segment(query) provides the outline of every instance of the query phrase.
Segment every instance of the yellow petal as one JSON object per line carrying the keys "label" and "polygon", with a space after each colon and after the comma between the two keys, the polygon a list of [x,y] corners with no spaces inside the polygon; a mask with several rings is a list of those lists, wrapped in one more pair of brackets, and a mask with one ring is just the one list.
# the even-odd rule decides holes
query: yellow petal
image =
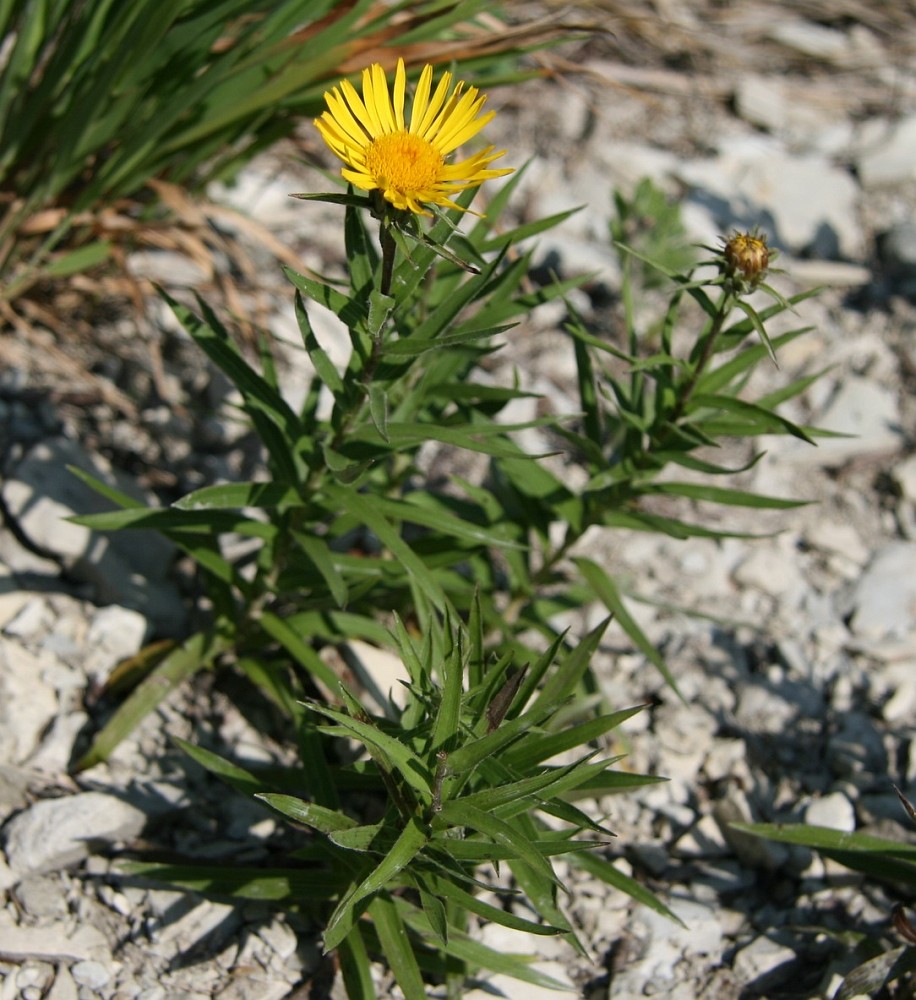
{"label": "yellow petal", "polygon": [[403,59],[399,58],[396,71],[395,78],[393,101],[393,106],[395,121],[395,127],[397,131],[403,131],[405,127],[404,111],[406,86],[406,76],[405,65]]}

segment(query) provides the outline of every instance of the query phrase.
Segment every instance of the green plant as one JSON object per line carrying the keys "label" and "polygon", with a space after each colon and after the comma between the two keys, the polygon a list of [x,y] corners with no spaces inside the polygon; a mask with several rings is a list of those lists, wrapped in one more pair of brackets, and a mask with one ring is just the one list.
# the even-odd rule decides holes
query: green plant
{"label": "green plant", "polygon": [[[779,509],[795,502],[707,484],[704,479],[731,472],[701,451],[727,437],[812,433],[777,414],[778,404],[805,389],[809,378],[757,399],[744,398],[752,369],[803,329],[767,340],[764,323],[790,305],[781,299],[759,313],[742,296],[766,276],[766,243],[757,236],[734,237],[714,259],[716,274],[701,281],[653,262],[673,288],[657,349],[648,354],[634,309],[627,309],[624,345],[599,338],[573,315],[567,329],[577,365],[581,413],[573,422],[547,415],[517,426],[496,420],[507,404],[527,394],[516,385],[494,386],[476,375],[515,321],[542,303],[564,297],[576,280],[529,288],[530,255],[519,245],[563,220],[565,214],[507,229],[496,227],[522,173],[509,180],[465,234],[456,230],[478,182],[493,174],[489,149],[451,170],[428,153],[449,153],[447,135],[473,135],[481,125],[476,92],[420,98],[418,118],[404,119],[404,76],[396,76],[393,106],[380,69],[365,74],[362,97],[347,87],[330,104],[323,131],[341,128],[349,138],[335,149],[363,191],[311,196],[342,205],[349,275],[341,287],[290,271],[303,345],[316,372],[302,409],[294,412],[280,393],[267,339],[255,368],[202,300],[198,313],[169,299],[187,332],[236,385],[265,449],[266,479],[199,489],[169,508],[149,509],[96,482],[120,510],[76,520],[98,530],[149,528],[164,532],[198,563],[213,607],[210,624],[164,658],[121,705],[80,764],[98,763],[173,687],[203,668],[236,666],[287,714],[302,760],[302,769],[258,773],[189,744],[186,752],[230,784],[312,831],[290,866],[271,871],[148,864],[132,869],[180,885],[312,908],[325,923],[325,945],[338,949],[351,997],[372,997],[369,956],[382,953],[407,997],[425,997],[424,976],[445,980],[454,996],[477,968],[504,970],[529,981],[546,981],[526,960],[485,950],[469,933],[469,915],[577,941],[558,900],[562,887],[549,860],[557,854],[664,913],[665,906],[597,853],[611,833],[575,803],[658,779],[616,770],[605,739],[636,710],[606,708],[589,671],[607,622],[584,637],[569,636],[552,624],[556,615],[598,600],[673,686],[677,682],[629,612],[611,571],[575,549],[587,529],[623,527],[681,537],[726,533],[649,509],[653,497]],[[395,650],[405,667],[406,704],[374,713],[330,668],[319,652],[355,638]],[[486,475],[434,484],[423,475],[419,452],[428,443],[485,457]],[[309,322],[308,300],[332,309],[348,329],[353,350],[343,372],[333,366]],[[479,899],[491,863],[503,864],[537,915],[536,921]],[[514,434],[545,426],[567,447],[563,454],[528,455]],[[392,174],[389,138],[409,125],[416,157]],[[225,557],[222,541],[232,535],[250,539],[254,547],[238,562]],[[332,744],[338,739],[364,751],[353,764],[341,764]],[[355,790],[380,804],[380,817],[353,812]],[[686,353],[676,350],[673,331],[698,319]],[[690,470],[690,481],[661,477],[668,467]],[[329,396],[330,415],[318,417],[322,394]],[[573,487],[564,462],[582,470]]]}
{"label": "green plant", "polygon": [[[755,836],[783,843],[809,848],[838,863],[888,885],[910,897],[916,890],[916,845],[864,833],[842,831],[806,824],[764,823],[751,824],[732,824],[736,829]],[[891,915],[891,924],[906,944],[892,948],[884,948],[879,941],[863,935],[857,944],[856,953],[862,960],[845,978],[833,1000],[849,1000],[860,995],[873,995],[899,980],[905,980],[912,987],[916,970],[916,928],[909,919],[902,904],[896,904]],[[907,798],[897,789],[897,794],[910,820],[916,825],[916,810]]]}

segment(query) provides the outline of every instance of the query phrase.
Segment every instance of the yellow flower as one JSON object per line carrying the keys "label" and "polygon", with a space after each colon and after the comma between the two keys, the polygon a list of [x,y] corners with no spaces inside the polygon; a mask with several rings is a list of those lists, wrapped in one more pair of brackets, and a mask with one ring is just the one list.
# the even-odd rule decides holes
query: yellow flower
{"label": "yellow flower", "polygon": [[362,73],[362,97],[346,79],[324,95],[328,110],[314,122],[329,148],[345,163],[341,176],[363,191],[378,191],[395,208],[429,216],[422,204],[459,208],[451,199],[458,191],[479,185],[485,180],[511,173],[512,169],[490,169],[489,164],[504,154],[490,146],[462,161],[447,163],[448,156],[479,132],[490,121],[494,113],[480,114],[485,98],[472,86],[465,91],[461,81],[449,92],[453,75],[446,71],[432,93],[432,65],[424,66],[412,103],[409,125],[405,116],[406,73],[403,60],[398,61],[392,96],[381,64],[373,64]]}

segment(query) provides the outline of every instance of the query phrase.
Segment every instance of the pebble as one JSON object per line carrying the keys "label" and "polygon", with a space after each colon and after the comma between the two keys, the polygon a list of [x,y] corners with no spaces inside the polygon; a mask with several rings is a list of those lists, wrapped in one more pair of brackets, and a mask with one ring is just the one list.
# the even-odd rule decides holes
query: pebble
{"label": "pebble", "polygon": [[8,637],[0,635],[0,758],[15,764],[24,763],[37,747],[43,734],[58,711],[58,699],[53,689],[41,680],[43,661]]}
{"label": "pebble", "polygon": [[869,640],[893,639],[912,640],[916,634],[916,541],[891,541],[877,550],[856,584],[851,600],[852,612],[850,627],[856,635]]}
{"label": "pebble", "polygon": [[912,153],[916,145],[916,113],[895,122],[875,119],[869,122],[866,136],[862,141],[862,151],[858,156],[856,164],[858,177],[866,188],[900,184],[916,178],[916,166]]}
{"label": "pebble", "polygon": [[138,836],[146,822],[145,813],[115,795],[91,791],[37,802],[8,821],[2,831],[7,859],[12,870],[21,874],[48,872],[71,865],[85,858],[95,848]]}
{"label": "pebble", "polygon": [[812,801],[805,809],[804,820],[807,824],[848,832],[854,831],[856,826],[855,808],[847,796],[840,792],[834,792]]}
{"label": "pebble", "polygon": [[802,462],[814,461],[825,466],[838,466],[857,456],[878,453],[894,453],[902,444],[899,406],[896,392],[863,377],[853,375],[844,380],[826,407],[813,422],[815,426],[847,436],[828,438],[818,438],[816,450],[801,447],[802,443],[798,442],[794,450]]}
{"label": "pebble", "polygon": [[108,984],[110,977],[109,972],[105,965],[93,960],[84,960],[74,964],[70,970],[73,980],[79,985],[95,990],[99,990]]}
{"label": "pebble", "polygon": [[748,988],[760,989],[765,988],[768,981],[781,973],[785,974],[798,958],[792,947],[774,940],[761,934],[734,955],[732,966],[739,980]]}

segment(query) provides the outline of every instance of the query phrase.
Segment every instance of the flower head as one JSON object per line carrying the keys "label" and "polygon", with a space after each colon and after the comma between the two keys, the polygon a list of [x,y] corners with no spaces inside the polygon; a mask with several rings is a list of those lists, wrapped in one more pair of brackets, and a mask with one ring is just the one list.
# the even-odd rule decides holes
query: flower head
{"label": "flower head", "polygon": [[766,236],[755,233],[743,233],[735,231],[730,238],[724,239],[720,258],[723,273],[727,281],[741,294],[754,290],[766,277],[771,259],[777,254],[768,247]]}
{"label": "flower head", "polygon": [[452,75],[446,71],[432,92],[432,65],[424,66],[414,95],[409,120],[405,117],[406,72],[403,60],[398,61],[392,94],[382,66],[376,63],[362,72],[362,97],[346,79],[324,95],[328,110],[314,122],[329,148],[345,163],[341,176],[363,191],[378,191],[394,208],[428,216],[424,204],[458,208],[451,197],[460,190],[480,185],[484,180],[510,173],[512,169],[492,169],[488,165],[505,153],[490,146],[464,160],[450,163],[447,157],[489,123],[494,113],[480,114],[486,96],[478,96],[478,89],[459,83],[451,90]]}

